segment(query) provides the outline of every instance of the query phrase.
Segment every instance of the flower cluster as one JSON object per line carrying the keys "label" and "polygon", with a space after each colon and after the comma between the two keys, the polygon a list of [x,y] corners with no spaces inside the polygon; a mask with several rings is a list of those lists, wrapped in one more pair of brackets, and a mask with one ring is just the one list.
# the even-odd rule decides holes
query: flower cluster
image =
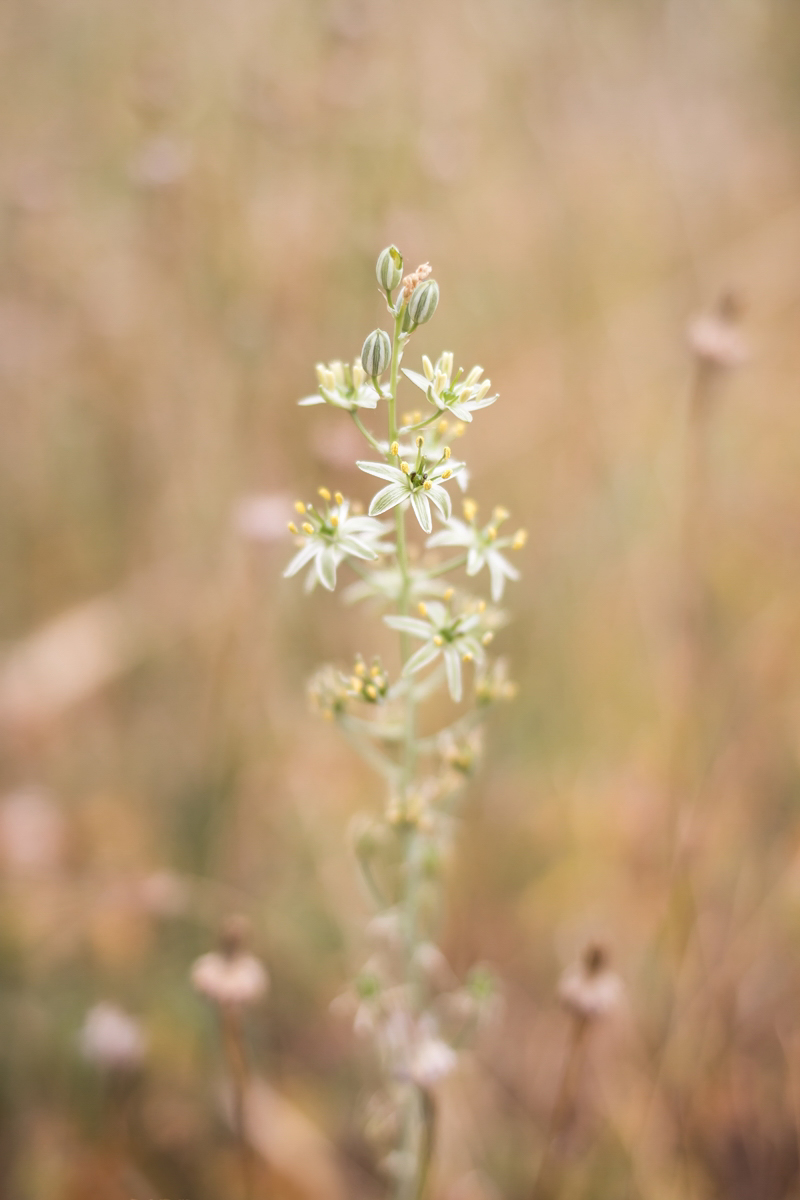
{"label": "flower cluster", "polygon": [[[421,372],[401,367],[409,337],[436,313],[440,290],[427,263],[405,274],[401,252],[389,245],[377,258],[376,277],[385,301],[392,332],[377,327],[365,338],[359,359],[317,367],[318,393],[299,402],[304,405],[328,404],[347,413],[371,450],[355,466],[381,485],[365,498],[365,510],[323,487],[315,504],[296,503],[298,518],[289,525],[298,547],[284,574],[291,577],[307,566],[306,587],[336,588],[341,568],[353,573],[344,594],[349,603],[370,602],[382,613],[384,624],[399,635],[397,667],[357,656],[352,668],[322,667],[308,689],[315,709],[338,726],[383,781],[386,801],[379,814],[363,815],[354,823],[352,843],[362,882],[375,912],[368,928],[379,944],[338,1006],[351,1012],[356,1030],[371,1037],[384,1071],[385,1086],[372,1103],[370,1120],[388,1139],[381,1159],[411,1195],[422,1195],[432,1143],[434,1088],[455,1067],[458,1046],[487,1011],[492,990],[482,969],[461,985],[436,944],[438,895],[452,847],[459,795],[478,767],[482,750],[481,720],[486,707],[513,696],[504,661],[491,658],[492,640],[506,618],[496,606],[519,573],[509,556],[525,545],[524,531],[502,534],[509,512],[496,506],[487,522],[479,522],[477,505],[470,497],[462,500],[463,516],[454,516],[450,484],[467,489],[466,463],[453,457],[450,443],[468,430],[479,413],[498,401],[481,367],[454,370],[454,354],[443,352],[434,363],[423,355]],[[426,737],[420,734],[419,711],[442,692],[449,707],[458,706],[445,727]],[[398,414],[398,388],[406,380],[418,390],[417,405]],[[491,602],[468,589],[486,568]],[[219,964],[200,964],[195,975],[198,988],[208,991],[204,975]],[[362,419],[383,421],[379,428],[367,428]]]}

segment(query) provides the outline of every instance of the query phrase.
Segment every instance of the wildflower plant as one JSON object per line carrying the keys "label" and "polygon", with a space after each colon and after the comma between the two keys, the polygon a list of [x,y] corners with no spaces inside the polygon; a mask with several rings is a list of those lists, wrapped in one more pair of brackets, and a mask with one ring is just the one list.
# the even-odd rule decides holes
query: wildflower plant
{"label": "wildflower plant", "polygon": [[[453,353],[442,353],[435,363],[423,355],[420,372],[400,367],[411,336],[435,314],[440,292],[427,263],[404,276],[401,253],[391,245],[378,258],[376,272],[392,330],[369,333],[359,361],[317,366],[318,394],[300,401],[301,405],[325,404],[348,413],[370,449],[355,465],[377,486],[365,514],[341,493],[319,487],[317,502],[297,502],[297,519],[288,526],[298,546],[284,573],[289,578],[307,567],[306,587],[337,588],[343,567],[356,576],[343,591],[347,602],[371,602],[398,637],[398,667],[394,671],[378,658],[357,657],[351,665],[324,665],[310,683],[310,698],[321,715],[335,723],[383,780],[386,801],[379,816],[363,814],[354,820],[352,839],[360,873],[375,912],[368,928],[374,952],[339,1005],[350,1010],[356,1030],[373,1039],[384,1081],[370,1103],[366,1126],[373,1133],[398,1200],[417,1200],[424,1195],[434,1139],[434,1084],[456,1066],[458,1047],[493,1008],[491,976],[481,967],[460,983],[436,945],[444,864],[451,845],[459,795],[481,756],[481,722],[490,707],[514,695],[503,661],[492,657],[490,646],[505,617],[498,607],[507,581],[519,578],[510,557],[524,545],[525,533],[500,534],[509,512],[499,506],[481,523],[475,502],[465,496],[467,465],[451,453],[451,445],[496,397],[481,368],[455,369]],[[455,708],[444,728],[429,733],[422,710],[435,697]],[[404,379],[415,389],[416,408],[400,414],[398,389]],[[489,576],[491,601],[469,589]]]}

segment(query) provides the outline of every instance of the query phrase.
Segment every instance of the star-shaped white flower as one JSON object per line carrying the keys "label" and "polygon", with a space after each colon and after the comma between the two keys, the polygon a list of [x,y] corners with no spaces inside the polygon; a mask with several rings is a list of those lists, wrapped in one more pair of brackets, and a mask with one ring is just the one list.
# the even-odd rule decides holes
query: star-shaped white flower
{"label": "star-shaped white flower", "polygon": [[488,568],[491,579],[491,594],[493,602],[499,602],[503,594],[506,579],[518,580],[520,576],[516,567],[500,552],[504,549],[519,549],[525,544],[525,533],[522,529],[510,537],[498,538],[498,527],[509,515],[505,509],[496,508],[489,523],[481,528],[475,521],[476,507],[474,502],[464,501],[465,513],[468,517],[468,522],[452,516],[443,528],[428,539],[427,547],[458,546],[467,549],[466,573],[471,576],[478,574],[484,566]]}
{"label": "star-shaped white flower", "polygon": [[460,421],[471,422],[473,412],[491,405],[498,399],[497,394],[489,395],[491,384],[488,379],[481,382],[483,368],[474,366],[462,381],[463,369],[459,369],[453,379],[453,356],[451,352],[444,352],[434,366],[426,356],[422,356],[424,375],[402,367],[403,372],[407,378],[425,393],[429,401],[442,413],[450,413]]}
{"label": "star-shaped white flower", "polygon": [[486,628],[484,603],[475,611],[454,614],[448,605],[434,601],[418,605],[419,617],[387,615],[383,621],[392,628],[423,640],[423,644],[407,661],[402,672],[405,676],[411,675],[435,662],[439,657],[443,657],[450,696],[458,703],[463,695],[462,661],[474,661],[481,665],[485,660],[484,645],[491,641],[492,633]]}
{"label": "star-shaped white flower", "polygon": [[360,360],[355,360],[352,365],[336,361],[329,364],[317,364],[316,371],[319,384],[319,392],[304,398],[298,402],[300,406],[308,406],[327,404],[353,413],[358,409],[374,409],[381,397],[367,377]]}
{"label": "star-shaped white flower", "polygon": [[367,516],[350,515],[350,504],[340,493],[336,493],[333,505],[329,491],[323,488],[319,492],[326,504],[318,508],[297,502],[296,509],[306,517],[299,530],[294,523],[290,523],[290,531],[298,535],[299,549],[284,571],[284,577],[293,576],[309,563],[313,564],[306,578],[306,589],[310,590],[319,582],[328,590],[335,589],[337,568],[348,557],[372,561],[391,551],[391,545],[381,543],[380,538],[386,530],[386,524]]}
{"label": "star-shaped white flower", "polygon": [[[447,464],[450,457],[449,447],[445,447],[438,461],[432,464],[423,453],[423,440],[421,436],[417,441],[418,452],[416,462],[413,467],[403,459],[398,467],[385,463],[358,460],[357,466],[366,473],[388,481],[388,485],[379,491],[372,499],[369,510],[370,516],[378,516],[398,505],[410,502],[419,523],[425,533],[432,533],[432,517],[430,503],[434,505],[445,520],[449,519],[452,513],[450,496],[442,485],[453,476],[453,467]],[[399,448],[396,443],[389,449],[397,455]]]}

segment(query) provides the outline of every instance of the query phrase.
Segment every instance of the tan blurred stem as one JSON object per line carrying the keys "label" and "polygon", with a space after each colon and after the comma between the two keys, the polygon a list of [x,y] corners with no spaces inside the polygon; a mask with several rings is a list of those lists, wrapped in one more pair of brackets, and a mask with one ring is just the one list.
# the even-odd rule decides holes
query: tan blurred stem
{"label": "tan blurred stem", "polygon": [[569,1039],[556,1095],[551,1112],[546,1135],[544,1148],[532,1189],[532,1200],[543,1194],[552,1171],[555,1146],[560,1134],[566,1127],[573,1112],[587,1046],[591,1020],[581,1014],[573,1013],[571,1017]]}
{"label": "tan blurred stem", "polygon": [[233,1005],[219,1005],[223,1049],[232,1087],[234,1129],[241,1172],[243,1200],[254,1200],[254,1162],[247,1131],[247,1096],[250,1082],[244,1041],[241,1009]]}
{"label": "tan blurred stem", "polygon": [[435,1140],[436,1120],[436,1108],[434,1096],[429,1089],[421,1085],[415,1085],[414,1112],[407,1125],[405,1139],[406,1149],[411,1150],[415,1157],[414,1170],[407,1175],[400,1175],[396,1192],[396,1200],[423,1200],[427,1193]]}

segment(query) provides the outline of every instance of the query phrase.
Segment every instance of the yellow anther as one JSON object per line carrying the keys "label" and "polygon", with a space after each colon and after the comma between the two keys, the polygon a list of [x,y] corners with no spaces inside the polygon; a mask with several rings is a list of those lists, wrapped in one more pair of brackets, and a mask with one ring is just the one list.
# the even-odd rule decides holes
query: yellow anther
{"label": "yellow anther", "polygon": [[443,594],[443,598],[445,602],[449,602],[453,597],[454,593],[454,588],[449,586]]}
{"label": "yellow anther", "polygon": [[445,446],[442,452],[443,458],[446,460],[451,457],[451,449],[449,446]]}
{"label": "yellow anther", "polygon": [[416,444],[418,449],[422,448],[424,444],[424,438],[421,434],[416,439]]}
{"label": "yellow anther", "polygon": [[444,418],[438,422],[437,427],[437,431],[442,435],[446,434],[449,428],[448,420]]}
{"label": "yellow anther", "polygon": [[327,488],[323,487],[318,487],[318,495],[328,503],[331,499],[331,493]]}
{"label": "yellow anther", "polygon": [[428,611],[425,602],[419,602],[418,607],[418,612],[420,616],[425,617]]}
{"label": "yellow anther", "polygon": [[337,528],[339,523],[339,519],[337,515],[333,514],[330,518],[330,523],[333,528]]}
{"label": "yellow anther", "polygon": [[408,412],[403,414],[402,421],[403,425],[414,425],[414,412]]}
{"label": "yellow anther", "polygon": [[410,474],[410,469],[409,464],[405,461],[401,461],[400,466],[401,471],[406,475]]}
{"label": "yellow anther", "polygon": [[307,534],[310,535],[314,533],[314,529],[313,525],[309,522],[304,522],[302,526],[303,531]]}
{"label": "yellow anther", "polygon": [[521,549],[526,544],[527,538],[527,532],[525,529],[521,529],[516,532],[513,538],[511,545],[511,548],[515,550]]}
{"label": "yellow anther", "polygon": [[497,529],[493,526],[489,526],[486,530],[486,535],[490,541],[496,540],[497,535]]}
{"label": "yellow anther", "polygon": [[477,601],[475,608],[477,612],[482,614],[486,609],[487,605],[485,599],[481,599]]}
{"label": "yellow anther", "polygon": [[465,432],[466,428],[465,424],[462,422],[457,422],[453,429],[453,436],[458,437],[462,436]]}
{"label": "yellow anther", "polygon": [[502,506],[497,506],[493,511],[493,520],[498,523],[506,520],[510,514],[507,509]]}
{"label": "yellow anther", "polygon": [[463,502],[463,510],[465,519],[470,522],[474,521],[477,514],[478,508],[477,503],[473,500],[469,498],[465,498]]}
{"label": "yellow anther", "polygon": [[431,490],[432,484],[430,480],[425,480],[423,484],[423,490],[427,492]]}
{"label": "yellow anther", "polygon": [[433,637],[433,644],[440,648],[443,644],[444,639],[439,635]]}
{"label": "yellow anther", "polygon": [[391,443],[390,450],[391,455],[395,456],[399,455],[399,444],[396,440]]}
{"label": "yellow anther", "polygon": [[295,511],[299,514],[304,514],[306,510],[306,506],[303,502],[298,500],[294,505]]}
{"label": "yellow anther", "polygon": [[471,651],[467,651],[463,653],[462,658],[464,662],[469,662],[473,660],[473,655]]}
{"label": "yellow anther", "polygon": [[344,497],[342,493],[337,491],[334,496],[335,502],[336,500],[337,505],[341,506],[344,502]]}
{"label": "yellow anther", "polygon": [[485,632],[481,639],[483,645],[488,645],[493,640],[494,634],[490,631]]}
{"label": "yellow anther", "polygon": [[358,659],[354,666],[354,673],[359,676],[363,676],[366,672],[366,666],[364,662]]}
{"label": "yellow anther", "polygon": [[417,424],[422,420],[422,413],[418,410],[414,410],[412,417],[412,423]]}
{"label": "yellow anther", "polygon": [[288,529],[290,533],[294,534],[298,534],[298,529],[296,525],[292,520],[288,524]]}
{"label": "yellow anther", "polygon": [[364,689],[366,694],[370,699],[375,700],[377,697],[377,691],[373,684],[368,684]]}
{"label": "yellow anther", "polygon": [[378,664],[374,664],[370,670],[370,674],[373,679],[377,679],[381,677],[382,673],[382,669]]}
{"label": "yellow anther", "polygon": [[444,481],[452,476],[452,469],[448,468],[442,473],[441,477]]}
{"label": "yellow anther", "polygon": [[353,675],[350,680],[350,685],[353,690],[357,692],[361,691],[363,686],[363,682],[357,675]]}

